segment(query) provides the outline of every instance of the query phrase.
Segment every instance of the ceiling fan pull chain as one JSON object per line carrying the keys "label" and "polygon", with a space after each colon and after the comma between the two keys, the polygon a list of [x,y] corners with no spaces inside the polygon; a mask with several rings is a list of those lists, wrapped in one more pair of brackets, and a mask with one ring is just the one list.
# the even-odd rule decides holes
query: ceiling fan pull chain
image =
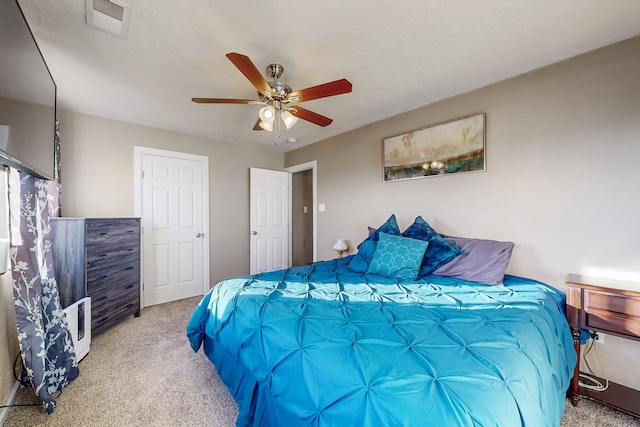
{"label": "ceiling fan pull chain", "polygon": [[281,119],[280,114],[280,112],[279,108],[276,112],[276,116],[275,120],[276,124],[276,128],[274,134],[274,145],[277,145],[278,140],[281,138],[281,128],[280,123]]}

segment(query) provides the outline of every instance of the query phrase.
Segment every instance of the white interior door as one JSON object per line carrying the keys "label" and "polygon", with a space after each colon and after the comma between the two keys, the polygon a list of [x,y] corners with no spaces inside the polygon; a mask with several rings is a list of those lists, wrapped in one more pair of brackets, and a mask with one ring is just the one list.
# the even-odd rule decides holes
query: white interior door
{"label": "white interior door", "polygon": [[289,267],[289,192],[290,174],[287,172],[250,168],[250,273],[255,274],[260,272],[277,270]]}
{"label": "white interior door", "polygon": [[205,158],[158,150],[151,153],[142,153],[140,159],[142,180],[141,191],[141,219],[143,230],[143,294],[144,306],[158,304],[204,294],[208,288],[208,216],[204,201],[208,199],[208,171],[208,165]]}

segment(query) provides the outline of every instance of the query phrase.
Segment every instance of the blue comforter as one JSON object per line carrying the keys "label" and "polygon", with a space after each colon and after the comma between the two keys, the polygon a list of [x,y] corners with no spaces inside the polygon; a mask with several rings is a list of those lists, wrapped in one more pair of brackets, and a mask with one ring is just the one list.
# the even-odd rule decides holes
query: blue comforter
{"label": "blue comforter", "polygon": [[564,294],[540,282],[513,276],[505,276],[505,286],[489,286],[434,275],[415,281],[402,282],[377,275],[355,273],[345,268],[350,257],[279,271],[225,280],[213,288],[196,307],[186,331],[193,351],[203,348],[240,407],[237,426],[559,426],[564,406],[564,398],[576,360],[571,333],[564,316]]}

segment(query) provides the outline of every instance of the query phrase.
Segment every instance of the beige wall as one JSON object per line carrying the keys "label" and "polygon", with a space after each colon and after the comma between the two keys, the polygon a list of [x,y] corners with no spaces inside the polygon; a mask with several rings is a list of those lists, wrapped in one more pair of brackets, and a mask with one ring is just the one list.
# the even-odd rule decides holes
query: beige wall
{"label": "beige wall", "polygon": [[313,261],[313,170],[305,170],[292,174],[292,204],[291,208],[293,213],[291,220],[292,224],[291,228],[292,232],[291,238],[292,252],[292,266],[305,265]]}
{"label": "beige wall", "polygon": [[[0,276],[0,406],[5,403],[15,383],[15,380],[13,368],[15,359],[19,351],[15,315],[15,310],[13,300],[13,292],[11,276],[11,272],[7,272]],[[7,205],[7,197],[0,197],[0,238],[8,238],[9,232],[8,228]],[[6,178],[7,174],[3,171],[0,171],[0,194],[6,194]]]}
{"label": "beige wall", "polygon": [[[289,153],[285,157],[285,166],[318,160],[318,202],[326,204],[326,212],[318,214],[318,259],[335,257],[331,247],[336,237],[349,238],[354,247],[367,236],[367,225],[378,226],[394,212],[403,231],[419,214],[439,232],[455,235],[513,241],[516,245],[508,272],[541,280],[562,289],[566,273],[574,273],[640,281],[640,228],[638,224],[640,169],[640,85],[637,80],[640,67],[640,36],[630,40],[496,84],[400,115]],[[385,183],[382,179],[382,147],[384,138],[478,112],[486,112],[486,149],[487,171]],[[613,380],[640,390],[640,371],[635,369],[640,358],[640,344],[608,336],[599,351],[604,358],[606,371]]]}
{"label": "beige wall", "polygon": [[248,235],[249,213],[249,167],[256,167],[281,170],[283,166],[283,154],[195,137],[183,134],[109,120],[87,115],[62,111],[59,115],[61,126],[62,202],[62,215],[84,217],[133,216],[134,210],[133,146],[142,146],[207,156],[209,160],[210,218],[210,253],[211,257],[210,274],[212,284],[232,275],[249,274],[249,242]]}

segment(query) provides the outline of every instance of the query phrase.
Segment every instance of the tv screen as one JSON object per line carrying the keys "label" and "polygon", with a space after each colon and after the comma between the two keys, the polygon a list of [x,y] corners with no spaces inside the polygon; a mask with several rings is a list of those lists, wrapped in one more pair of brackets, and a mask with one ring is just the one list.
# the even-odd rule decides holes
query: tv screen
{"label": "tv screen", "polygon": [[54,175],[54,147],[56,108],[56,85],[43,58],[17,0],[0,0],[0,163],[43,178],[52,179]]}

